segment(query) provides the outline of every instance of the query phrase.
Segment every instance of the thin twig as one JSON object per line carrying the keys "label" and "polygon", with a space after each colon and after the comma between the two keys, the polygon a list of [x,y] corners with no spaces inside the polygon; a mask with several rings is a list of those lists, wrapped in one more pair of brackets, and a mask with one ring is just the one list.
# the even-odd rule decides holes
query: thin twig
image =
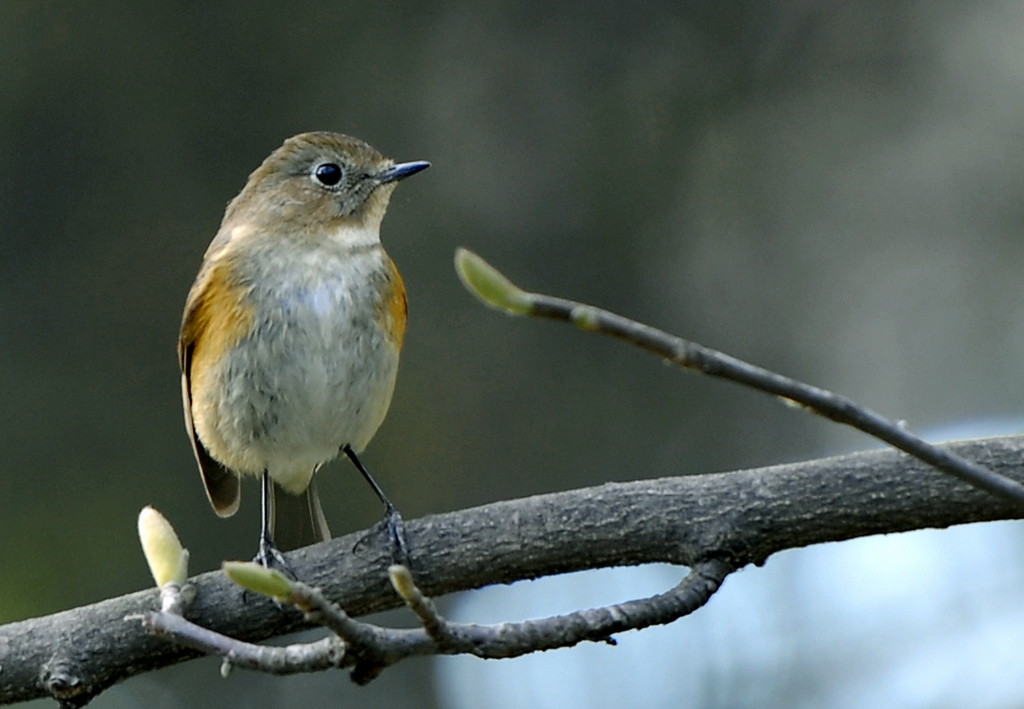
{"label": "thin twig", "polygon": [[376,677],[383,669],[409,656],[432,654],[436,652],[435,643],[423,629],[391,629],[353,619],[339,606],[329,601],[319,589],[297,581],[292,581],[292,591],[285,600],[306,613],[309,619],[320,623],[338,635],[344,642],[347,649],[346,665],[353,666],[351,677],[359,685],[365,684]]}
{"label": "thin twig", "polygon": [[152,634],[164,637],[184,646],[225,658],[225,668],[240,667],[279,675],[352,667],[351,678],[358,684],[366,684],[387,667],[409,656],[439,654],[470,654],[487,659],[510,658],[544,650],[569,647],[586,641],[615,643],[611,634],[671,622],[696,610],[709,600],[735,565],[719,557],[695,564],[688,575],[672,590],[653,597],[541,619],[494,625],[459,624],[446,620],[414,582],[407,566],[395,565],[388,570],[394,588],[422,621],[423,629],[390,629],[355,620],[325,597],[320,590],[297,581],[289,581],[289,592],[278,600],[296,606],[310,618],[337,633],[316,642],[278,647],[262,646],[240,641],[197,625],[174,611],[164,610],[137,615]]}
{"label": "thin twig", "polygon": [[128,616],[126,620],[140,620],[153,635],[164,637],[184,646],[225,658],[224,672],[234,666],[280,675],[321,671],[342,666],[345,660],[345,646],[334,634],[315,643],[295,644],[282,647],[258,645],[241,641],[203,627],[183,618],[184,613],[195,596],[195,587],[189,584],[183,586],[173,582],[160,587],[161,610]]}
{"label": "thin twig", "polygon": [[423,593],[415,583],[410,570],[406,565],[391,565],[388,571],[390,580],[394,589],[418,618],[422,625],[424,630],[437,645],[440,651],[454,650],[459,647],[458,639],[451,631],[451,623],[441,615],[433,601]]}
{"label": "thin twig", "polygon": [[285,646],[264,646],[240,641],[197,625],[177,614],[166,612],[151,612],[141,616],[144,625],[155,635],[167,638],[181,645],[210,654],[222,656],[230,665],[272,674],[283,675],[320,671],[341,667],[345,660],[345,646],[337,636],[331,635],[316,642],[296,644]]}
{"label": "thin twig", "polygon": [[694,565],[686,577],[670,591],[648,598],[546,618],[493,625],[460,624],[448,620],[439,613],[434,605],[414,584],[408,569],[394,566],[389,570],[395,589],[422,621],[427,632],[437,643],[437,652],[443,654],[471,654],[484,659],[506,659],[545,650],[570,647],[585,641],[614,643],[612,634],[672,622],[702,607],[718,589],[728,574],[735,570],[734,565],[720,558],[714,558]]}
{"label": "thin twig", "polygon": [[458,248],[456,255],[456,267],[462,281],[471,292],[487,304],[514,315],[527,315],[570,322],[587,331],[608,335],[652,352],[681,367],[742,384],[780,397],[789,404],[794,404],[834,421],[848,425],[885,442],[967,483],[1024,507],[1024,485],[925,441],[885,418],[845,397],[792,379],[603,309],[574,301],[522,290],[474,253]]}
{"label": "thin twig", "polygon": [[242,642],[202,628],[170,613],[152,613],[142,617],[151,631],[192,648],[223,656],[230,664],[277,674],[352,666],[352,681],[365,685],[387,667],[412,655],[471,654],[484,659],[504,659],[550,649],[570,647],[585,641],[613,643],[612,634],[672,622],[704,605],[736,565],[719,558],[696,563],[684,580],[669,592],[643,599],[541,619],[494,625],[457,624],[440,615],[432,601],[415,585],[408,567],[394,564],[388,571],[394,588],[424,624],[420,629],[390,629],[354,620],[338,606],[327,600],[320,590],[297,581],[289,581],[289,592],[278,600],[294,605],[311,619],[334,631],[338,636],[304,646],[295,645],[284,648],[267,648]]}

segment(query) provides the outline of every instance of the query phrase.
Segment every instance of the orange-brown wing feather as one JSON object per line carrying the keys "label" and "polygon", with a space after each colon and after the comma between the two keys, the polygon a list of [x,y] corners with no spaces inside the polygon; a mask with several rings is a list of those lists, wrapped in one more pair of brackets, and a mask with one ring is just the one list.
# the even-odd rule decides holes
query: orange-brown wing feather
{"label": "orange-brown wing feather", "polygon": [[[185,423],[190,436],[193,451],[200,470],[208,498],[216,513],[222,517],[232,516],[238,510],[240,503],[240,486],[238,476],[212,458],[200,440],[193,425],[191,409],[190,378],[187,371],[182,374],[182,391]],[[187,362],[191,359],[191,347],[185,357]]]}
{"label": "orange-brown wing feather", "polygon": [[193,386],[200,380],[200,386],[216,386],[216,383],[197,375],[196,368],[208,367],[242,337],[251,324],[252,312],[241,303],[242,290],[223,277],[227,267],[222,261],[201,273],[189,296],[180,332],[178,351],[182,375],[182,394],[185,422],[209,501],[217,514],[223,517],[231,516],[238,510],[240,499],[239,477],[232,470],[213,458],[199,437],[194,425],[192,412]]}
{"label": "orange-brown wing feather", "polygon": [[403,280],[394,263],[388,258],[388,279],[378,316],[399,350],[402,346],[406,327],[408,309],[406,293]]}

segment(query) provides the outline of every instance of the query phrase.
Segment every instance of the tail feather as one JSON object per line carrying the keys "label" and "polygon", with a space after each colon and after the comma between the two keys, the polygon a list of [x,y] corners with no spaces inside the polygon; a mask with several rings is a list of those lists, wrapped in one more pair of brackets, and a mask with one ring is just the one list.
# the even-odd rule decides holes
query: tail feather
{"label": "tail feather", "polygon": [[292,495],[278,489],[276,483],[273,487],[273,535],[276,546],[282,551],[292,550],[330,539],[331,535],[321,505],[314,478],[305,492],[299,495]]}

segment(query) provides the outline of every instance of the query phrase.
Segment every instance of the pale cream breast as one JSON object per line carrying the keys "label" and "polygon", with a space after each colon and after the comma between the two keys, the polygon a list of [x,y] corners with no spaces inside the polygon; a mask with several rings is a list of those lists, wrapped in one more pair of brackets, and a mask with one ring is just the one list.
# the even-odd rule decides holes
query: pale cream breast
{"label": "pale cream breast", "polygon": [[[286,489],[297,493],[306,487],[315,467],[335,457],[344,444],[362,451],[382,422],[392,397],[405,318],[405,291],[390,260],[372,236],[351,230],[313,248],[276,244],[270,239],[245,245],[245,258],[233,263],[242,309],[249,313],[249,334],[236,340],[193,389],[193,420],[200,438],[214,457],[240,472],[258,474],[265,470]],[[220,256],[230,260],[233,243]],[[242,238],[249,240],[260,237],[246,233]]]}

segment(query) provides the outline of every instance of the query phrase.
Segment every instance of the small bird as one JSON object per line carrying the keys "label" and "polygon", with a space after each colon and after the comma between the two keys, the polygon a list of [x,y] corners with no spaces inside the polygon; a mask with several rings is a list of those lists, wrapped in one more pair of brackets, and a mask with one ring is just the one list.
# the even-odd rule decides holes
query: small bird
{"label": "small bird", "polygon": [[[187,297],[178,344],[185,421],[209,500],[218,516],[231,517],[240,507],[240,475],[251,474],[262,478],[262,526],[256,562],[288,569],[275,543],[275,506],[279,541],[285,550],[329,538],[329,532],[312,477],[318,468],[344,451],[383,502],[393,547],[405,554],[400,516],[357,458],[383,421],[392,399],[408,311],[402,278],[380,242],[379,228],[397,182],[430,166],[422,161],[396,164],[359,139],[337,133],[313,132],[290,137],[251,174],[243,190],[231,201]],[[275,498],[273,482],[289,494]]]}

